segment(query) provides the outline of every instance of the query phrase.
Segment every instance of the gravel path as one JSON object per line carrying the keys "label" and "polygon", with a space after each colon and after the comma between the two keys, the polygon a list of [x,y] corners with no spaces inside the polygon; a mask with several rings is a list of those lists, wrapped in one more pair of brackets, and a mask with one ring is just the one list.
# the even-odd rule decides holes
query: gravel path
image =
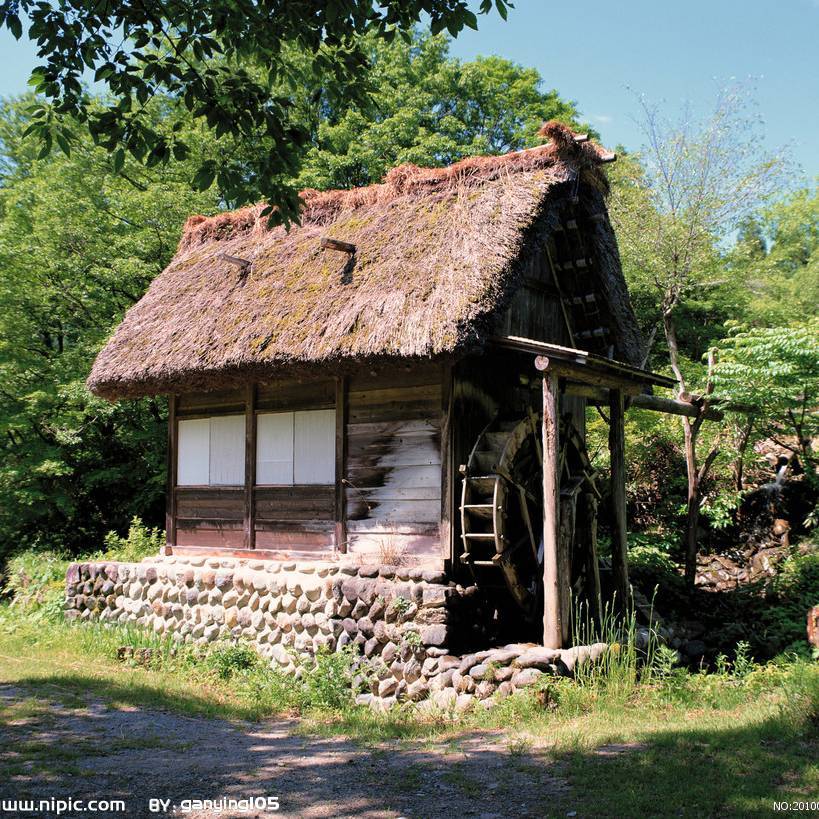
{"label": "gravel path", "polygon": [[[363,817],[505,817],[565,816],[570,810],[568,787],[548,760],[535,749],[512,752],[503,733],[465,734],[453,742],[435,745],[407,740],[367,748],[343,739],[299,736],[295,720],[278,719],[256,724],[181,716],[158,710],[112,706],[94,699],[72,708],[60,703],[60,696],[46,701],[41,688],[33,698],[24,688],[0,684],[0,705],[11,718],[0,722],[0,799],[124,799],[128,816],[251,817]],[[209,808],[186,804],[184,800],[234,800],[277,796],[279,811],[259,807],[244,811],[217,803]],[[170,800],[170,808],[152,813],[150,799]],[[119,813],[67,812],[64,816],[123,816]]]}

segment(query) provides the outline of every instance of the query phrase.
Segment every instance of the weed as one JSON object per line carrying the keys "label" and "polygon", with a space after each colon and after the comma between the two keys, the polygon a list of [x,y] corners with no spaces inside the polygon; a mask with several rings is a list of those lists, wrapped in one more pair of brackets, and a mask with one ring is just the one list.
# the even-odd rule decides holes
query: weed
{"label": "weed", "polygon": [[140,518],[135,516],[131,521],[127,536],[122,537],[113,531],[108,532],[104,541],[105,546],[104,550],[90,555],[88,559],[93,560],[117,560],[127,562],[138,562],[144,558],[158,554],[165,543],[165,533],[157,528],[149,528],[145,526]]}
{"label": "weed", "polygon": [[415,649],[420,648],[422,644],[420,632],[413,630],[409,630],[403,634],[405,644]]}
{"label": "weed", "polygon": [[224,642],[213,644],[204,656],[203,665],[214,672],[219,679],[228,680],[238,673],[246,672],[260,665],[260,657],[252,647],[245,643],[232,643]]}

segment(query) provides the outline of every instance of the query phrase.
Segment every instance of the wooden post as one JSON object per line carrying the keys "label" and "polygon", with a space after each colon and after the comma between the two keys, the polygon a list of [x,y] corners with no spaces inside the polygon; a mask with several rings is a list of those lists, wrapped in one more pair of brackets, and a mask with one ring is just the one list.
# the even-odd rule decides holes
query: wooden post
{"label": "wooden post", "polygon": [[441,409],[442,410],[440,440],[441,472],[441,507],[440,526],[441,558],[446,561],[454,561],[453,525],[454,503],[454,469],[452,441],[453,437],[452,423],[453,419],[452,405],[453,397],[453,370],[452,363],[448,361],[441,366],[442,387],[441,394]]}
{"label": "wooden post", "polygon": [[177,460],[178,455],[177,444],[177,404],[178,400],[176,395],[170,395],[168,399],[168,429],[167,442],[168,440],[166,495],[166,519],[165,523],[166,535],[166,554],[171,554],[173,548],[176,544],[176,502]]}
{"label": "wooden post", "polygon": [[244,549],[255,549],[256,530],[255,521],[256,448],[256,386],[253,382],[246,387],[245,412],[245,462],[244,523]]}
{"label": "wooden post", "polygon": [[617,597],[616,605],[621,611],[625,611],[629,597],[629,587],[627,557],[626,478],[624,430],[624,404],[623,395],[620,390],[612,389],[609,394],[610,422],[609,432],[611,497],[612,509],[612,565],[615,589]]}
{"label": "wooden post", "polygon": [[337,550],[342,553],[347,553],[347,537],[345,491],[343,481],[346,476],[346,432],[347,410],[347,377],[338,375],[335,380],[336,429],[335,434],[335,545]]}
{"label": "wooden post", "polygon": [[559,478],[558,469],[559,449],[558,434],[559,430],[558,405],[558,382],[556,374],[549,368],[548,358],[538,356],[535,362],[537,369],[543,371],[543,409],[542,432],[543,460],[543,545],[544,549],[543,572],[544,598],[543,627],[543,643],[545,647],[556,649],[563,647],[564,620],[569,614],[562,610],[560,583],[568,579],[559,577],[558,548],[559,530]]}

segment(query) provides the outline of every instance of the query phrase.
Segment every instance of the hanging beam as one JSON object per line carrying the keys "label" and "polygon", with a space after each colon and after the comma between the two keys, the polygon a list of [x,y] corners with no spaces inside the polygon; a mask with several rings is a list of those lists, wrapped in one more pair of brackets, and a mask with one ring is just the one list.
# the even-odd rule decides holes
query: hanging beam
{"label": "hanging beam", "polygon": [[611,549],[615,591],[617,596],[616,605],[621,611],[625,611],[629,596],[628,563],[627,558],[626,485],[625,445],[624,422],[625,418],[623,392],[612,389],[609,393],[610,422],[609,431],[611,501],[613,518],[611,530],[612,540]]}
{"label": "hanging beam", "polygon": [[543,645],[548,648],[558,649],[563,647],[564,619],[568,617],[568,612],[562,611],[560,583],[569,579],[559,577],[558,551],[559,547],[559,478],[558,469],[559,447],[558,380],[556,374],[549,369],[549,359],[539,355],[535,362],[537,369],[543,371],[543,408],[542,431],[543,463],[543,546],[544,550],[543,569],[544,599],[543,624]]}

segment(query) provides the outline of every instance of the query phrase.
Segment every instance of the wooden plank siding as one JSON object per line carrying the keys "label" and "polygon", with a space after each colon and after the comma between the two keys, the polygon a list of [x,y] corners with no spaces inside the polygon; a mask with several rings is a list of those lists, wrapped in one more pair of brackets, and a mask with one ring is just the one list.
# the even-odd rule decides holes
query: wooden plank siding
{"label": "wooden plank siding", "polygon": [[[448,559],[449,526],[440,526],[448,502],[442,493],[442,481],[446,481],[447,464],[441,464],[441,421],[449,408],[449,392],[442,388],[442,376],[450,377],[451,369],[434,362],[409,369],[403,367],[330,380],[270,382],[241,390],[179,396],[176,402],[176,420],[242,412],[246,413],[245,486],[174,486],[176,546],[194,548],[324,555],[348,549],[364,560],[399,554],[420,558]],[[256,419],[260,413],[327,409],[336,408],[336,482],[329,485],[255,485]]]}
{"label": "wooden plank siding", "polygon": [[347,533],[350,552],[384,561],[400,556],[445,558],[441,548],[442,467],[441,463],[442,369],[440,364],[431,363],[407,369],[395,367],[380,374],[355,375],[349,379],[347,399],[347,438],[345,496]]}

